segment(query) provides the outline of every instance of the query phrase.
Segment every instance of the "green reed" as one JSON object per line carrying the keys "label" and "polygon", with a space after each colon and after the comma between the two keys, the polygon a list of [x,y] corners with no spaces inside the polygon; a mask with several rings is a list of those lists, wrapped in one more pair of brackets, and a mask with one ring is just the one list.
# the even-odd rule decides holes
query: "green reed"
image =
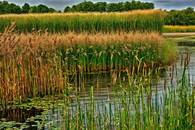
{"label": "green reed", "polygon": [[[174,61],[176,52],[169,53],[173,49],[175,45],[163,40],[160,36],[152,34],[150,39],[146,37],[151,35],[149,34],[134,34],[134,38],[138,35],[137,40],[121,40],[123,36],[126,37],[126,35],[120,35],[114,34],[113,37],[118,37],[118,39],[110,39],[111,34],[106,37],[99,36],[98,38],[106,38],[107,41],[103,43],[95,41],[96,45],[90,41],[85,37],[87,44],[82,43],[72,43],[66,44],[66,40],[62,41],[62,40],[57,41],[54,39],[51,43],[47,43],[51,36],[37,35],[32,35],[33,37],[26,35],[19,36],[12,33],[6,32],[1,35],[0,70],[0,94],[3,104],[7,103],[9,101],[19,100],[20,101],[24,100],[29,97],[42,97],[46,95],[56,95],[64,93],[64,88],[68,87],[72,78],[75,79],[76,86],[82,86],[82,74],[87,73],[105,71],[110,72],[130,70],[132,74],[137,73],[143,68],[154,68],[158,66],[168,65]],[[77,35],[71,35],[71,40],[78,37],[77,42],[82,38],[82,34],[79,38]],[[113,84],[115,84],[116,78],[115,74],[113,72]],[[42,39],[46,37],[46,39],[39,41],[39,37]],[[26,38],[28,40],[21,41]],[[142,38],[141,42],[139,38]]]}
{"label": "green reed", "polygon": [[[108,100],[97,101],[95,94],[93,85],[88,94],[89,99],[82,99],[81,95],[73,90],[71,90],[71,86],[67,87],[64,91],[64,100],[62,104],[59,100],[61,107],[58,105],[58,101],[53,105],[57,107],[54,111],[59,109],[60,111],[62,106],[62,113],[59,114],[64,116],[60,124],[55,124],[55,121],[52,120],[53,124],[52,123],[46,128],[50,129],[54,129],[56,127],[60,129],[70,129],[68,130],[77,129],[90,129],[94,130],[98,129],[111,129],[122,130],[126,129],[131,130],[138,129],[157,129],[162,130],[166,129],[170,130],[174,129],[189,130],[194,129],[194,100],[195,95],[194,86],[190,85],[190,80],[188,76],[188,71],[187,64],[189,63],[187,57],[184,62],[184,69],[183,74],[181,74],[180,80],[175,84],[170,83],[166,84],[166,87],[162,88],[158,86],[159,81],[163,78],[159,75],[161,72],[161,67],[154,70],[146,70],[143,68],[142,72],[147,71],[147,73],[135,74],[130,76],[128,71],[126,71],[128,79],[128,83],[120,82],[114,86],[119,88],[108,95]],[[47,126],[47,119],[43,116],[42,122],[39,128],[42,126]],[[53,114],[58,116],[59,112],[57,111]],[[75,95],[75,97],[72,97],[72,94]],[[43,104],[40,106],[44,108]],[[164,77],[166,81],[167,77]],[[42,104],[42,100],[39,102]]]}
{"label": "green reed", "polygon": [[149,32],[153,31],[157,32],[161,32],[164,22],[164,14],[162,11],[158,10],[147,10],[145,11],[136,11],[121,13],[77,13],[45,14],[40,14],[18,15],[1,15],[0,18],[0,32],[3,32],[5,28],[11,24],[13,22],[17,23],[16,24],[16,29],[15,27],[16,32],[30,32],[42,30],[46,30],[53,33],[62,32],[117,32],[129,32],[134,31]]}
{"label": "green reed", "polygon": [[[90,99],[89,104],[81,103],[80,100],[76,100],[76,111],[72,113],[71,109],[74,106],[67,106],[68,110],[74,115],[71,117],[71,121],[68,126],[73,126],[71,127],[62,127],[65,129],[111,129],[122,130],[126,129],[130,130],[139,129],[157,129],[161,130],[166,129],[171,130],[173,129],[190,130],[194,128],[194,88],[189,84],[189,80],[187,76],[187,72],[188,71],[184,70],[183,75],[180,82],[177,83],[177,86],[173,86],[170,84],[165,88],[161,90],[157,90],[159,87],[155,84],[151,84],[154,80],[148,72],[146,75],[138,76],[132,76],[130,80],[129,85],[120,84],[121,88],[120,91],[114,93],[112,97],[106,101],[102,101],[102,103],[96,103],[93,94],[93,87],[92,87],[89,95]],[[75,120],[79,120],[81,128],[75,128],[76,124]],[[158,69],[155,73],[157,74],[161,72]],[[156,86],[156,90],[150,89]],[[159,81],[158,76],[156,83]],[[83,115],[78,117],[77,115]]]}

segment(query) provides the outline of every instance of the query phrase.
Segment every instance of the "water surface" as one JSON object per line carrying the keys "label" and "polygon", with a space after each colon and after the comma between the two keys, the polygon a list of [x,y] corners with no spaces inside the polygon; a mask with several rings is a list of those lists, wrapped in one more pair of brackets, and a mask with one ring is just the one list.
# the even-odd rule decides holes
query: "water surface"
{"label": "water surface", "polygon": [[[89,105],[91,101],[90,91],[92,86],[93,88],[95,104],[95,111],[103,113],[109,113],[111,110],[113,114],[116,108],[122,109],[122,99],[120,98],[120,93],[121,87],[117,88],[113,87],[112,80],[112,74],[108,73],[103,73],[99,74],[95,73],[95,74],[84,74],[80,80],[81,84],[74,83],[78,85],[82,85],[78,90],[71,94],[70,115],[74,116],[76,112],[78,105],[76,101],[76,95],[79,95],[80,102],[82,111],[87,112],[89,108]],[[17,109],[8,109],[6,113],[6,111],[0,111],[0,113],[5,113],[0,116],[0,129],[3,128],[21,127],[23,125],[26,127],[26,130],[34,128],[35,129],[44,129],[46,130],[54,128],[60,128],[63,126],[66,119],[64,117],[65,110],[64,109],[65,104],[65,99],[62,98],[56,99],[49,98],[45,104],[43,99],[36,99],[36,105],[44,107],[45,111],[43,114],[41,109],[37,109],[35,108],[28,110],[16,108]],[[189,67],[187,70],[190,81],[191,87],[195,87],[195,46],[180,46],[179,51],[178,58],[176,64],[170,66],[164,74],[162,74],[161,78],[157,84],[156,83],[152,86],[153,94],[145,99],[151,100],[152,104],[156,104],[160,109],[164,104],[164,95],[167,91],[166,87],[173,86],[171,89],[175,90],[174,86],[176,86],[181,79],[182,73],[183,75],[184,65],[182,61],[186,56],[189,51],[190,57]],[[125,83],[127,79],[125,74],[117,73],[117,83],[121,84],[121,82]],[[16,121],[10,125],[5,124],[10,121]],[[132,106],[132,114],[134,113],[134,109]],[[17,113],[15,118],[13,117],[14,113]],[[118,92],[119,96],[114,96]],[[33,117],[32,121],[28,120]],[[17,125],[19,123],[23,123],[23,124]],[[49,107],[44,106],[47,104]],[[163,109],[161,113],[163,115]],[[32,105],[27,103],[27,105]],[[39,115],[42,114],[42,116]]]}

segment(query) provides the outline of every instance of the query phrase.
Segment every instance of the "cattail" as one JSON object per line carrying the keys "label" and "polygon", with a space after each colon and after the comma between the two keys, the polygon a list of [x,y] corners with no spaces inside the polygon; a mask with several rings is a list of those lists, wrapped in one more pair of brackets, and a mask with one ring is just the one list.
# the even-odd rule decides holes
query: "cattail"
{"label": "cattail", "polygon": [[[108,32],[106,33],[113,32],[129,32],[133,31],[148,32],[154,31],[157,32],[161,32],[164,22],[164,12],[159,10],[136,10],[138,11],[133,11],[117,13],[118,12],[112,13],[63,13],[57,14],[59,13],[45,14],[34,14],[28,15],[30,14],[13,15],[15,14],[9,15],[1,15],[0,18],[1,23],[0,24],[0,32],[3,32],[5,28],[6,27],[10,25],[10,23],[15,22],[14,26],[16,26],[15,30],[18,32],[33,32],[33,33],[38,31],[40,33],[46,30],[51,33],[64,32],[69,32],[69,31],[81,33],[79,32],[88,32],[92,33],[103,32],[103,33]],[[10,28],[5,29],[10,31]]]}

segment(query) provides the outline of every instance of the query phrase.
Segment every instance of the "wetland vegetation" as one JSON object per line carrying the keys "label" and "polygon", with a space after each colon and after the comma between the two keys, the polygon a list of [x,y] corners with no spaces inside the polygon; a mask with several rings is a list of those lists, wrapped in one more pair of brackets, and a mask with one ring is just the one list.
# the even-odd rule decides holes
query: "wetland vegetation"
{"label": "wetland vegetation", "polygon": [[156,32],[161,32],[162,30],[164,18],[164,14],[162,11],[158,10],[149,10],[141,11],[137,11],[118,13],[114,12],[108,13],[60,13],[38,14],[31,14],[13,15],[15,14],[7,15],[0,15],[0,31],[3,32],[7,26],[10,26],[14,21],[16,24],[15,31],[18,32],[30,32],[42,30],[46,30],[53,33],[64,32],[104,32],[102,33],[109,32],[130,32],[134,31],[147,32],[155,31]]}
{"label": "wetland vegetation", "polygon": [[0,63],[1,79],[0,85],[4,87],[0,87],[1,99],[5,100],[13,100],[17,99],[20,100],[31,97],[42,96],[59,93],[57,94],[64,93],[64,88],[68,87],[68,75],[75,75],[85,73],[104,71],[110,72],[111,71],[123,71],[127,70],[131,73],[142,71],[143,68],[146,69],[158,67],[171,64],[175,61],[177,53],[176,45],[165,39],[157,33],[136,33],[100,34],[91,34],[83,33],[77,34],[73,33],[59,34],[49,34],[46,32],[43,34],[36,33],[24,34],[17,34],[9,32],[10,28],[0,35],[1,47],[1,59]]}
{"label": "wetland vegetation", "polygon": [[[70,13],[22,14],[18,15],[12,14],[0,15],[0,119],[0,129],[19,129],[26,130],[39,129],[52,130],[56,129],[71,130],[103,130],[126,130],[144,129],[191,130],[195,129],[195,81],[195,52],[193,47],[178,47],[176,43],[180,40],[187,41],[182,37],[164,37],[162,33],[165,21],[166,14],[162,11],[158,10],[139,10],[130,12],[90,13]],[[194,39],[192,35],[189,40]]]}

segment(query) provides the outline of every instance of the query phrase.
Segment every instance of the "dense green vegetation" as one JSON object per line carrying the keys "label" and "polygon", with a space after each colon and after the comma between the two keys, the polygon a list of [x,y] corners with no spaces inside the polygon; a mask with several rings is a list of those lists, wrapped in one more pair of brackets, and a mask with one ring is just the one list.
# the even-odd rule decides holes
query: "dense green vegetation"
{"label": "dense green vegetation", "polygon": [[167,11],[167,16],[165,18],[165,24],[168,25],[195,25],[195,12],[193,8],[190,7],[182,10],[175,10]]}
{"label": "dense green vegetation", "polygon": [[[100,2],[94,3],[90,1],[85,1],[73,6],[69,7],[70,6],[65,7],[64,12],[118,12],[135,10],[139,10],[154,9],[154,4],[152,3],[146,2],[142,2],[133,0],[133,1],[122,2],[116,3],[112,3]],[[7,1],[0,1],[0,14],[7,14],[12,13],[10,14],[33,13],[48,13],[57,12],[55,9],[47,7],[46,5],[42,5],[42,4],[35,6],[30,6],[30,5],[26,3],[21,7],[12,3],[8,3]],[[165,24],[168,25],[195,25],[195,12],[193,8],[189,7],[187,8],[182,10],[178,10],[164,11],[168,13],[167,14],[165,18]]]}
{"label": "dense green vegetation", "polygon": [[[189,71],[187,70],[189,61],[187,59],[181,62],[184,62],[184,70],[181,76],[178,83],[167,83],[167,77],[164,77],[165,86],[157,86],[161,78],[159,75],[162,72],[158,68],[154,73],[152,69],[147,73],[138,76],[135,74],[131,75],[127,72],[125,72],[128,80],[126,84],[122,81],[114,87],[118,88],[107,95],[108,99],[102,100],[99,101],[95,91],[97,89],[93,85],[86,95],[87,95],[87,99],[82,97],[82,94],[77,93],[72,87],[71,85],[64,90],[63,97],[59,99],[55,98],[37,98],[22,104],[13,105],[16,107],[29,109],[33,106],[45,110],[40,116],[31,117],[28,122],[21,126],[20,128],[29,128],[29,121],[33,122],[35,129],[36,127],[36,121],[39,129],[45,128],[49,129],[67,129],[71,130],[88,129],[112,129],[121,130],[125,129],[132,130],[152,129],[185,130],[194,130],[194,118],[195,92],[193,88],[190,84],[190,77],[188,77]],[[18,123],[0,121],[0,129],[13,128]],[[16,111],[14,114],[15,117],[19,117],[22,115]],[[173,71],[170,75],[174,75]]]}
{"label": "dense green vegetation", "polygon": [[[71,7],[67,6],[64,10],[64,12],[110,12],[123,11],[127,11],[141,9],[141,10],[146,9],[154,9],[154,4],[152,3],[136,1],[133,0],[132,2],[128,2],[128,1],[124,3],[123,2],[117,3],[113,3],[99,2],[95,3],[88,1],[83,2],[76,5],[74,5]],[[12,3],[9,3],[6,1],[1,2],[0,0],[0,14],[5,14],[14,13],[18,14],[25,13],[43,13],[56,12],[56,10],[52,8],[50,8],[45,5],[39,4],[41,5],[35,6],[30,6],[30,5],[26,3],[21,7]]]}
{"label": "dense green vegetation", "polygon": [[131,72],[141,72],[143,68],[155,68],[155,66],[161,66],[170,64],[174,61],[176,54],[175,44],[172,44],[163,39],[159,34],[153,33],[145,34],[137,33],[101,34],[92,34],[90,35],[86,33],[82,34],[69,33],[67,34],[34,34],[17,34],[11,33],[7,30],[2,34],[0,36],[0,78],[0,90],[0,99],[4,101],[14,100],[16,99],[20,100],[28,98],[53,94],[62,94],[64,91],[68,84],[68,76],[88,72],[110,71],[114,70],[119,71],[134,68]]}
{"label": "dense green vegetation", "polygon": [[[195,101],[194,86],[191,85],[191,76],[188,72],[188,66],[190,62],[190,56],[188,52],[182,53],[181,63],[176,65],[170,66],[178,59],[177,54],[177,48],[173,41],[165,39],[161,34],[164,23],[164,12],[159,10],[130,11],[127,10],[154,8],[152,3],[144,3],[134,1],[122,3],[111,3],[109,4],[101,2],[96,3],[88,2],[81,3],[72,7],[68,7],[64,10],[69,13],[24,14],[18,15],[10,14],[0,15],[0,113],[2,108],[8,113],[10,108],[12,112],[5,116],[0,116],[0,129],[13,128],[17,127],[21,129],[55,129],[78,130],[86,129],[93,130],[99,129],[134,130],[190,130],[194,129],[194,111]],[[54,12],[44,5],[34,6],[30,7],[27,3],[21,8],[13,4],[9,4],[5,2],[0,2],[0,9],[1,13],[37,13]],[[96,75],[102,78],[101,73],[108,74],[110,79],[105,81],[107,91],[109,91],[105,99],[105,93],[99,93],[101,101],[97,101],[94,89],[100,89],[99,83],[99,79],[90,82],[90,87],[85,85],[86,80],[93,80],[92,75]],[[16,118],[23,118],[23,114],[29,114],[32,107],[40,108],[43,113],[38,118],[34,116],[29,119],[27,123],[17,123],[13,121]],[[184,11],[184,15],[193,14],[193,10],[189,8]],[[177,66],[184,69],[183,73],[174,71]],[[16,111],[21,108],[26,110],[26,112]],[[87,13],[79,13],[76,11],[89,12]],[[7,118],[9,115],[11,119],[11,123]],[[127,11],[129,12],[115,12],[117,11]],[[169,13],[167,17],[173,17]],[[166,23],[175,21],[168,21],[166,18]],[[32,128],[26,128],[31,124]],[[167,68],[171,70],[166,73]],[[170,29],[168,25],[165,29]],[[98,13],[93,11],[104,12]],[[87,92],[82,95],[83,91]],[[15,8],[8,8],[10,6]]]}
{"label": "dense green vegetation", "polygon": [[41,5],[35,6],[30,6],[30,5],[26,3],[21,7],[12,3],[8,3],[7,1],[0,1],[0,14],[10,14],[8,13],[14,14],[29,13],[43,13],[56,12],[56,10],[52,8],[50,8],[45,5],[39,4]]}
{"label": "dense green vegetation", "polygon": [[154,31],[157,32],[161,32],[164,22],[164,14],[162,11],[156,10],[147,10],[143,11],[137,11],[118,13],[61,13],[39,14],[34,14],[28,15],[30,14],[22,15],[1,15],[0,18],[0,32],[3,32],[6,27],[10,25],[14,22],[16,24],[15,31],[18,32],[29,32],[43,30],[41,31],[46,30],[49,32],[55,33],[60,32],[67,32],[71,31],[76,32],[129,32],[133,31],[148,32]]}
{"label": "dense green vegetation", "polygon": [[138,10],[138,9],[142,10],[147,9],[154,9],[154,5],[153,3],[143,2],[132,0],[134,1],[128,2],[130,1],[117,3],[112,3],[100,2],[94,3],[90,1],[86,1],[78,4],[77,5],[73,5],[72,7],[67,6],[64,10],[64,12],[114,12],[121,11],[119,12],[123,11]]}

